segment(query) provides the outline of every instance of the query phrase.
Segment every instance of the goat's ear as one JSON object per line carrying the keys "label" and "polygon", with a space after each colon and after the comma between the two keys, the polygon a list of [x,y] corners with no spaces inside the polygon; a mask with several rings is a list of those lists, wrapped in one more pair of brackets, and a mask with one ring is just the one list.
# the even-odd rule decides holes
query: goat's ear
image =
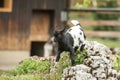
{"label": "goat's ear", "polygon": [[70,25],[65,25],[65,29],[69,29],[70,27]]}
{"label": "goat's ear", "polygon": [[60,36],[58,35],[62,36],[64,32],[64,29],[61,29],[61,27],[57,27],[56,25],[56,28],[54,32],[54,36]]}
{"label": "goat's ear", "polygon": [[65,28],[61,30],[60,33],[62,35],[63,35],[64,31],[65,33]]}
{"label": "goat's ear", "polygon": [[70,27],[69,25],[65,25],[63,30],[64,32],[68,30]]}
{"label": "goat's ear", "polygon": [[65,31],[61,30],[59,36],[62,36],[64,32]]}

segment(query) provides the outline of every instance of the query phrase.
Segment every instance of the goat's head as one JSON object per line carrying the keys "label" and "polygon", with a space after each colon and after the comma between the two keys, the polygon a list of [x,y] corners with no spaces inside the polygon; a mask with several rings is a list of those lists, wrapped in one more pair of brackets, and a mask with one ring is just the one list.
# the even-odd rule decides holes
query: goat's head
{"label": "goat's head", "polygon": [[57,41],[57,39],[61,39],[66,31],[71,27],[69,25],[65,25],[63,29],[59,28],[55,30],[54,35],[54,36],[56,40],[54,41]]}
{"label": "goat's head", "polygon": [[64,29],[57,29],[56,31],[55,29],[54,36],[54,41],[56,42],[62,39],[62,37],[64,33]]}

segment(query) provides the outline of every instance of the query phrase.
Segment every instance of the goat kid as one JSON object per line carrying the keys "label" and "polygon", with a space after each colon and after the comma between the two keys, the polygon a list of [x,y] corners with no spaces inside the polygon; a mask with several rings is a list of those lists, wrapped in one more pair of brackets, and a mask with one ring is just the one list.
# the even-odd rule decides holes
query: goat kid
{"label": "goat kid", "polygon": [[79,22],[76,20],[72,20],[71,23],[75,26],[68,28],[70,29],[64,30],[66,29],[59,29],[54,32],[55,43],[56,41],[58,45],[58,50],[57,54],[56,61],[59,61],[60,57],[60,54],[64,51],[69,51],[70,52],[70,56],[73,67],[75,65],[74,56],[75,51],[79,48],[81,49],[79,50],[83,50],[83,49],[85,45],[85,40],[86,38],[84,33],[81,27]]}

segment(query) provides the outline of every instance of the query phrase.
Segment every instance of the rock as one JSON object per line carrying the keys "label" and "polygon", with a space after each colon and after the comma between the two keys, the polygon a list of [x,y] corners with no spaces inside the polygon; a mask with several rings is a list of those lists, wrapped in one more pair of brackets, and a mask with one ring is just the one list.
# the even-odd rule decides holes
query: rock
{"label": "rock", "polygon": [[83,64],[79,64],[81,65],[77,65],[74,67],[76,71],[78,70],[82,70],[86,72],[90,72],[91,70],[91,68]]}
{"label": "rock", "polygon": [[92,42],[88,41],[87,40],[85,47],[87,51],[88,56],[92,56],[99,55],[97,54],[103,53],[107,55],[110,54],[108,55],[112,55],[112,53],[110,49],[104,45],[99,43],[95,41],[90,41]]}
{"label": "rock", "polygon": [[106,80],[119,80],[116,78],[112,77],[108,77],[108,79]]}
{"label": "rock", "polygon": [[96,80],[96,78],[94,77],[89,73],[86,72],[90,72],[90,68],[82,64],[82,65],[77,66],[79,65],[77,65],[73,67],[69,67],[65,69],[64,68],[63,76],[62,80]]}
{"label": "rock", "polygon": [[92,75],[97,78],[104,79],[108,78],[107,77],[106,72],[107,71],[103,69],[105,68],[98,68],[94,70],[92,70]]}
{"label": "rock", "polygon": [[111,77],[117,78],[117,71],[115,70],[111,70]]}
{"label": "rock", "polygon": [[120,80],[120,70],[117,75],[117,79]]}
{"label": "rock", "polygon": [[76,80],[98,80],[89,73],[87,73],[81,70],[77,71],[76,72],[76,76],[75,74]]}

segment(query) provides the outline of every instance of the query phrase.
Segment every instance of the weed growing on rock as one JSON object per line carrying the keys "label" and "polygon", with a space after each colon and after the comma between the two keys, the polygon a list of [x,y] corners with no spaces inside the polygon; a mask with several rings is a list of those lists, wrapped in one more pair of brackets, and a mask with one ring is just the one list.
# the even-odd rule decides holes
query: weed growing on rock
{"label": "weed growing on rock", "polygon": [[115,71],[116,70],[120,70],[120,50],[116,53],[117,54],[113,56],[114,66]]}

